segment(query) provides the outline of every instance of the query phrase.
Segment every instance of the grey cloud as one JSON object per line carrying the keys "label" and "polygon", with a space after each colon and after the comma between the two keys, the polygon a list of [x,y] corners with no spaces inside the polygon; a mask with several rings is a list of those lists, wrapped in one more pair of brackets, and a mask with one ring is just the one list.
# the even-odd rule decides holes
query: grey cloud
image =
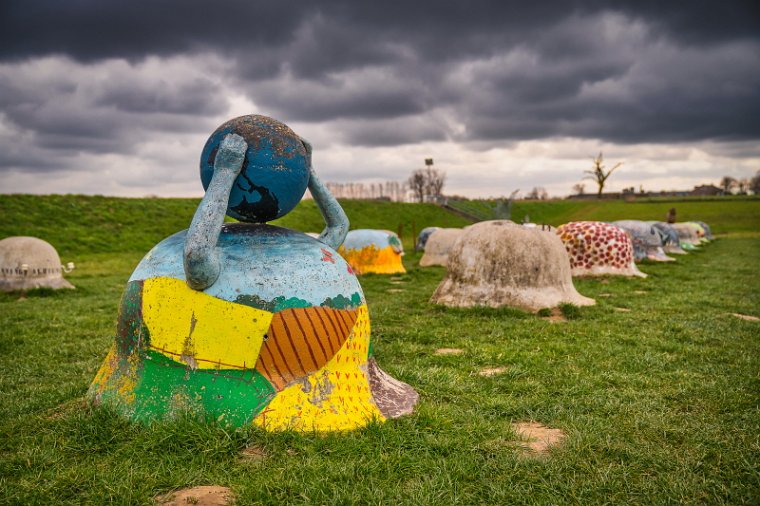
{"label": "grey cloud", "polygon": [[340,121],[335,124],[338,131],[342,132],[341,139],[344,144],[367,146],[390,146],[406,144],[412,144],[425,141],[442,141],[450,137],[451,133],[446,124],[432,115],[426,116],[409,116],[378,120],[370,122],[361,120],[357,121]]}
{"label": "grey cloud", "polygon": [[[495,0],[404,2],[308,1],[302,0],[265,1],[231,0],[210,3],[204,0],[137,2],[10,0],[0,4],[0,68],[0,112],[13,133],[0,138],[0,148],[21,137],[47,150],[32,164],[40,170],[55,166],[51,160],[72,160],[78,152],[131,154],[137,145],[157,132],[211,132],[217,117],[227,112],[229,91],[245,94],[261,111],[270,111],[283,120],[325,125],[342,142],[370,147],[447,140],[478,145],[557,137],[580,137],[620,143],[758,139],[760,130],[760,46],[760,17],[754,2],[732,1],[717,7],[711,2],[564,0],[549,3]],[[3,167],[21,166],[24,160],[4,153]]]}
{"label": "grey cloud", "polygon": [[[189,62],[180,61],[144,63],[140,65],[131,65],[123,61],[111,60],[95,65],[83,65],[64,58],[49,58],[24,63],[0,65],[0,130],[0,171],[7,171],[22,168],[27,171],[45,172],[77,168],[79,154],[135,154],[138,146],[158,134],[178,135],[195,132],[209,132],[215,128],[215,120],[229,108],[228,101],[219,84],[197,74]],[[176,74],[168,81],[160,72],[160,68],[167,68]],[[191,64],[204,63],[201,58]]]}

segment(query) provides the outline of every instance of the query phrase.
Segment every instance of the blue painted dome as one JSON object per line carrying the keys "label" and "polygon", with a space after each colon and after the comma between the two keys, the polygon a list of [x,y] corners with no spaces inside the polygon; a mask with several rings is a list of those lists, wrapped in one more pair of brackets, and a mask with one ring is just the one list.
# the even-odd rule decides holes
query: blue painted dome
{"label": "blue painted dome", "polygon": [[227,134],[234,133],[243,137],[248,145],[241,172],[237,178],[230,194],[227,214],[236,219],[247,222],[262,223],[282,217],[296,206],[305,192],[309,179],[309,162],[306,149],[301,139],[288,126],[269,117],[257,115],[247,115],[230,120],[216,129],[205,144],[200,161],[200,173],[204,190],[208,189],[214,170],[214,163],[219,144]]}
{"label": "blue painted dome", "polygon": [[[290,307],[322,306],[336,309],[355,308],[365,303],[364,295],[356,277],[345,260],[332,248],[302,233],[266,224],[224,224],[217,244],[222,268],[218,280],[203,292],[220,299],[251,306],[270,311],[277,311]],[[187,230],[169,236],[153,248],[140,263],[130,278],[130,282],[154,278],[166,277],[184,281],[183,250]]]}

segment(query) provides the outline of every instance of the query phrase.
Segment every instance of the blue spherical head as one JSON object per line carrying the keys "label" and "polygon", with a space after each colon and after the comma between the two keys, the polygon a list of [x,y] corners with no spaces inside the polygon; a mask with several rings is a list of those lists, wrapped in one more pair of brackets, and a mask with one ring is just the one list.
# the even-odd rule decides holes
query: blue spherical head
{"label": "blue spherical head", "polygon": [[213,175],[215,158],[220,143],[227,134],[234,133],[243,137],[248,145],[242,167],[230,193],[227,214],[236,219],[247,222],[263,223],[283,216],[293,209],[304,195],[309,179],[309,158],[303,141],[286,125],[268,117],[257,115],[246,115],[228,121],[215,130],[206,143],[201,156],[200,170],[203,187],[207,189]]}

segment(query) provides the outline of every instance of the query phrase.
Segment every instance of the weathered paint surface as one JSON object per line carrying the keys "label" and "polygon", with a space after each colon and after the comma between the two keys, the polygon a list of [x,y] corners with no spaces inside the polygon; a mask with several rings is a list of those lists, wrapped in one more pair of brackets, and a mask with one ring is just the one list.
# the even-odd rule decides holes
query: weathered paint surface
{"label": "weathered paint surface", "polygon": [[693,226],[686,222],[671,223],[672,228],[676,231],[681,241],[681,245],[684,249],[691,250],[698,249],[698,246],[702,244],[702,236],[700,236],[698,227]]}
{"label": "weathered paint surface", "polygon": [[282,217],[296,206],[305,192],[309,179],[309,163],[306,147],[298,136],[286,125],[269,117],[257,115],[248,115],[229,120],[215,130],[206,143],[201,154],[200,172],[204,190],[208,189],[214,173],[214,168],[221,141],[231,133],[241,136],[247,145],[243,166],[229,194],[229,215],[242,221],[261,223]]}
{"label": "weathered paint surface", "polygon": [[426,246],[427,241],[431,234],[435,231],[440,229],[440,227],[426,227],[421,230],[416,240],[415,245],[415,251],[424,251]]}
{"label": "weathered paint surface", "polygon": [[654,261],[673,261],[676,260],[664,254],[662,235],[652,225],[640,220],[620,220],[611,223],[623,229],[631,236],[634,253],[634,261],[640,261],[646,259]]}
{"label": "weathered paint surface", "polygon": [[282,430],[286,429],[326,431],[331,430],[343,430],[366,424],[370,420],[375,419],[383,421],[385,418],[374,402],[367,371],[367,363],[369,351],[370,328],[366,305],[358,309],[358,317],[352,334],[330,361],[313,374],[307,376],[284,389],[277,396],[253,422],[269,430]]}
{"label": "weathered paint surface", "polygon": [[[167,238],[146,255],[133,274],[123,296],[115,344],[93,382],[89,395],[100,404],[107,404],[135,421],[147,421],[171,417],[181,412],[189,412],[239,425],[254,423],[276,430],[288,427],[300,430],[342,430],[364,425],[371,419],[389,418],[373,399],[375,395],[387,398],[404,383],[384,381],[371,388],[368,367],[371,351],[369,317],[360,285],[345,260],[327,245],[300,233],[267,225],[225,224],[218,242],[223,267],[218,282],[204,291],[193,290],[184,283],[182,265],[183,232]],[[416,402],[416,394],[409,386],[405,400]],[[274,280],[280,283],[279,290],[272,286]],[[288,283],[296,277],[301,283]]]}
{"label": "weathered paint surface", "polygon": [[348,262],[357,274],[375,273],[380,274],[394,274],[406,272],[402,262],[403,248],[398,236],[392,232],[381,230],[360,229],[348,232],[343,244],[339,249],[340,254],[345,257]]}
{"label": "weathered paint surface", "polygon": [[[510,306],[532,311],[554,307],[564,302],[582,306],[593,305],[595,301],[579,294],[573,285],[569,261],[562,242],[552,231],[542,231],[536,228],[527,228],[505,220],[484,221],[466,227],[452,247],[448,255],[446,275],[437,288],[430,300],[435,303],[456,307],[486,306],[495,307]],[[437,231],[427,246],[432,247]]]}
{"label": "weathered paint surface", "polygon": [[677,232],[670,224],[663,222],[649,221],[644,223],[652,225],[660,234],[662,238],[664,252],[672,254],[688,254],[682,246]]}
{"label": "weathered paint surface", "polygon": [[452,228],[442,228],[434,231],[430,235],[426,243],[424,253],[419,263],[420,267],[437,266],[446,266],[449,254],[459,237],[464,233],[464,229]]}
{"label": "weathered paint surface", "polygon": [[635,265],[633,257],[633,246],[630,238],[623,229],[611,224],[600,222],[583,221],[564,224],[557,228],[556,232],[564,244],[569,256],[573,276],[615,275],[647,277]]}
{"label": "weathered paint surface", "polygon": [[704,231],[705,235],[704,237],[711,242],[714,238],[710,227],[706,222],[696,220],[692,223],[696,223],[702,227]]}
{"label": "weathered paint surface", "polygon": [[694,232],[700,243],[701,244],[705,243],[710,242],[707,236],[707,232],[701,223],[693,221],[688,222],[684,223],[691,228]]}
{"label": "weathered paint surface", "polygon": [[[97,404],[107,405],[131,420],[149,422],[187,413],[240,426],[255,423],[272,430],[291,428],[299,430],[345,430],[410,412],[418,398],[413,389],[383,373],[371,359],[370,325],[365,299],[353,269],[334,249],[345,239],[349,219],[311,168],[311,146],[279,122],[259,116],[247,116],[225,123],[210,138],[201,160],[202,179],[207,190],[189,228],[162,241],[146,255],[130,277],[122,299],[114,345],[92,384],[88,396]],[[317,240],[299,232],[259,223],[287,213],[303,195],[306,182],[327,224]],[[224,213],[252,223],[223,224]],[[399,257],[400,241],[387,241]]]}

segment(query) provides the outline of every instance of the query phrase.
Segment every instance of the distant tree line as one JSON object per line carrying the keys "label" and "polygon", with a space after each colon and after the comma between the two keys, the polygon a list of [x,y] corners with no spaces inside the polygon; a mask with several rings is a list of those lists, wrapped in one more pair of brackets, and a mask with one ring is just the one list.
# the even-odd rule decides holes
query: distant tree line
{"label": "distant tree line", "polygon": [[397,202],[404,202],[408,200],[408,196],[409,190],[406,184],[396,181],[387,181],[376,183],[343,183],[327,182],[326,185],[329,190],[336,198],[353,199],[362,199],[367,200],[371,199],[386,200]]}

